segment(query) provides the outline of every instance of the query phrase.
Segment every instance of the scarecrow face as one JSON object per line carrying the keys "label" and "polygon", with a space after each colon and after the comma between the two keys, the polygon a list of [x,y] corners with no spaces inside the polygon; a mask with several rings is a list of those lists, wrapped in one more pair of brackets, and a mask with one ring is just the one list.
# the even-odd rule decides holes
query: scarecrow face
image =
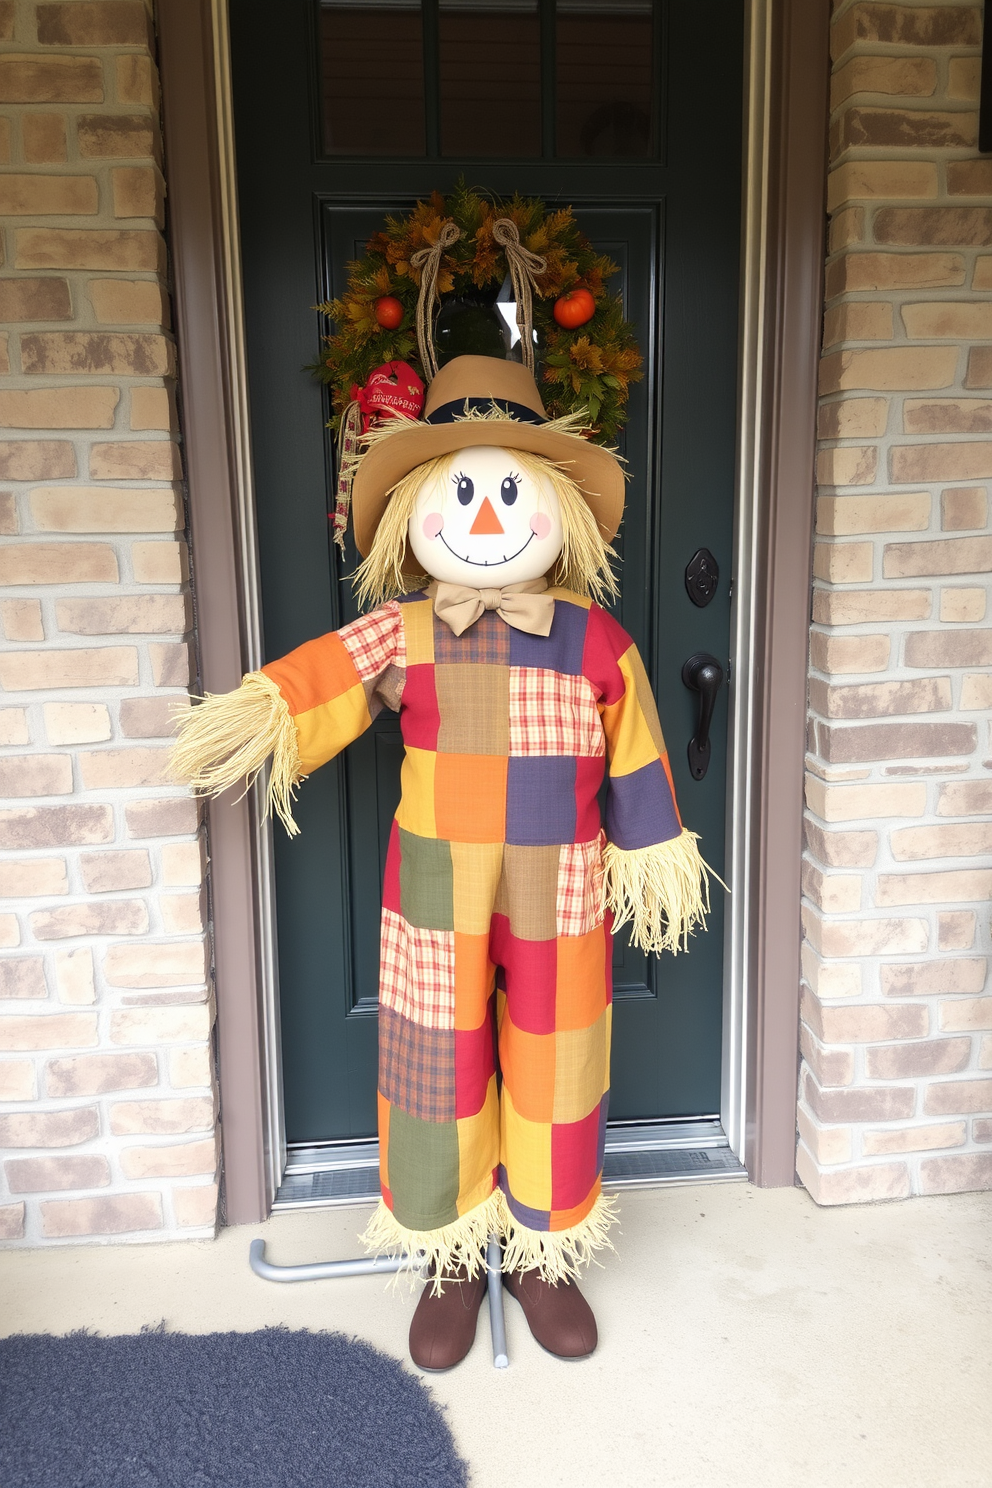
{"label": "scarecrow face", "polygon": [[498,587],[547,575],[562,551],[563,533],[559,502],[549,477],[528,473],[512,450],[477,445],[453,454],[419,493],[409,525],[409,545],[425,572],[437,580],[476,587]]}

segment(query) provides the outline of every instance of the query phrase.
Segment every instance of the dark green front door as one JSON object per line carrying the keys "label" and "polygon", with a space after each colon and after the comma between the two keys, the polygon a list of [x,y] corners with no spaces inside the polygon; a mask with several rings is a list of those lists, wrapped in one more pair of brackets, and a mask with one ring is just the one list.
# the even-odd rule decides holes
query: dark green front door
{"label": "dark green front door", "polygon": [[[464,178],[500,196],[516,191],[573,206],[586,234],[622,268],[617,281],[645,357],[645,378],[632,391],[624,448],[630,471],[618,619],[634,635],[655,683],[685,824],[702,835],[704,855],[722,873],[726,778],[727,687],[717,702],[710,769],[702,782],[691,779],[686,754],[699,703],[681,682],[682,663],[696,651],[727,659],[733,516],[744,0],[719,0],[707,8],[702,49],[698,0],[533,0],[480,4],[473,0],[386,0],[365,4],[231,0],[239,190],[266,657],[272,658],[355,617],[350,586],[354,549],[342,560],[328,538],[334,472],[323,391],[301,368],[315,359],[322,328],[313,305],[342,291],[346,267],[384,217]],[[379,896],[389,824],[397,801],[401,744],[397,718],[387,713],[355,746],[305,782],[297,810],[303,836],[288,842],[277,829],[277,911],[287,1129],[290,1142],[315,1142],[374,1133]],[[611,1118],[630,1121],[718,1113],[720,1100],[724,903],[719,890],[707,935],[695,937],[690,955],[647,960],[617,939]],[[685,566],[705,546],[720,564],[720,588],[705,609],[690,601]]]}

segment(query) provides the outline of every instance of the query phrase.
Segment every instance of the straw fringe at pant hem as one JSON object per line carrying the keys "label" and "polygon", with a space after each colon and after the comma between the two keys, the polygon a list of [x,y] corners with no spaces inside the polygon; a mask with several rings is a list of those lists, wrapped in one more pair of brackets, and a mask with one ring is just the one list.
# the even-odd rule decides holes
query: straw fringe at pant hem
{"label": "straw fringe at pant hem", "polygon": [[560,1231],[534,1231],[520,1224],[510,1211],[502,1191],[497,1188],[487,1200],[448,1225],[421,1232],[402,1226],[381,1199],[360,1239],[375,1254],[405,1253],[419,1258],[419,1270],[433,1280],[432,1293],[440,1295],[444,1278],[462,1267],[470,1279],[484,1270],[487,1244],[491,1233],[500,1236],[504,1244],[503,1270],[509,1272],[536,1269],[548,1283],[578,1279],[580,1268],[593,1260],[596,1249],[614,1248],[607,1232],[617,1220],[615,1197],[598,1196],[589,1214],[578,1224]]}

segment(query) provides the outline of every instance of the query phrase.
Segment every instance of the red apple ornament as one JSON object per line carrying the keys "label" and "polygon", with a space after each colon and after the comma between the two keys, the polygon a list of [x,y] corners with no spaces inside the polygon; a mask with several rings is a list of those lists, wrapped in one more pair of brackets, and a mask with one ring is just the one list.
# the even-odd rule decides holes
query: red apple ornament
{"label": "red apple ornament", "polygon": [[375,317],[378,324],[386,330],[396,330],[401,324],[404,314],[404,308],[400,300],[391,296],[385,296],[378,299],[375,304]]}
{"label": "red apple ornament", "polygon": [[553,308],[554,320],[565,329],[574,329],[583,325],[591,319],[595,311],[595,302],[592,293],[584,287],[578,287],[557,298]]}

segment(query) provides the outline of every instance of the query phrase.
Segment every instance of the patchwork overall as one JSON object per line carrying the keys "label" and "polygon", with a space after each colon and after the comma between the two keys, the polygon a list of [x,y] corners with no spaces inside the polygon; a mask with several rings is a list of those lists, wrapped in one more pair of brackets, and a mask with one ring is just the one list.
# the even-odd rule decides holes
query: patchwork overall
{"label": "patchwork overall", "polygon": [[[604,842],[630,852],[671,841],[682,833],[665,748],[648,679],[631,639],[605,610],[574,593],[554,588],[554,619],[548,637],[517,631],[491,610],[456,638],[423,592],[393,602],[263,668],[284,697],[296,725],[303,773],[321,766],[361,733],[383,706],[398,709],[405,746],[401,801],[393,824],[385,874],[381,936],[379,1044],[379,1121],[383,1204],[368,1230],[375,1245],[424,1247],[440,1265],[472,1260],[494,1227],[507,1239],[507,1269],[539,1260],[548,1275],[564,1275],[574,1259],[602,1240],[610,1217],[600,1190],[608,1097],[611,1017],[611,935],[602,892]],[[609,762],[605,834],[596,798]]]}

